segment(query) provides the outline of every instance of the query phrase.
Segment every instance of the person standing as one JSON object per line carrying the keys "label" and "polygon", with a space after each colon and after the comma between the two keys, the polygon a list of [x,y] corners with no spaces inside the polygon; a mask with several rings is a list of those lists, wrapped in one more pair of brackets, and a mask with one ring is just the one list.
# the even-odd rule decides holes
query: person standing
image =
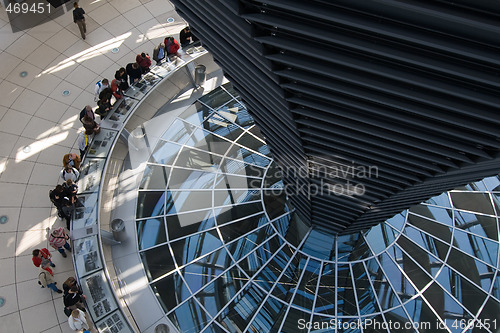
{"label": "person standing", "polygon": [[68,323],[71,329],[78,332],[87,332],[93,328],[91,321],[87,319],[86,313],[78,309],[74,309],[68,319]]}
{"label": "person standing", "polygon": [[64,258],[68,257],[67,256],[65,249],[69,251],[71,251],[71,247],[68,241],[70,238],[63,227],[59,227],[59,228],[53,230],[50,234],[48,239],[49,243],[50,246],[59,251]]}
{"label": "person standing", "polygon": [[94,100],[97,102],[99,99],[100,93],[105,89],[110,87],[109,84],[109,80],[105,78],[97,82],[95,86],[95,95]]}
{"label": "person standing", "polygon": [[75,2],[74,5],[73,15],[74,23],[76,23],[77,24],[81,34],[82,37],[85,41],[86,35],[85,37],[86,31],[86,25],[84,16],[85,12],[83,9],[78,6],[78,2]]}
{"label": "person standing", "polygon": [[83,311],[86,311],[84,306],[83,304],[83,300],[86,299],[81,290],[80,291],[77,285],[73,285],[64,296],[63,300],[64,306],[71,310],[79,309]]}
{"label": "person standing", "polygon": [[126,72],[129,77],[130,85],[134,84],[136,82],[140,79],[142,75],[142,71],[138,63],[136,62],[132,63],[127,64],[126,68]]}
{"label": "person standing", "polygon": [[40,268],[39,277],[38,275],[39,282],[42,286],[43,287],[47,287],[60,294],[64,291],[58,289],[51,273],[46,270],[42,268]]}
{"label": "person standing", "polygon": [[85,130],[80,132],[79,133],[77,140],[78,147],[80,151],[80,157],[83,159],[89,147],[90,140],[92,139],[91,135],[93,134],[93,131],[89,130]]}
{"label": "person standing", "polygon": [[65,182],[69,179],[76,183],[78,181],[79,177],[79,172],[76,168],[67,166],[69,167],[66,167],[60,171],[60,178]]}
{"label": "person standing", "polygon": [[63,156],[63,166],[66,167],[73,167],[78,170],[80,169],[81,160],[79,156],[75,153],[68,153]]}
{"label": "person standing", "polygon": [[150,67],[152,63],[150,58],[149,55],[143,52],[142,53],[137,55],[136,58],[136,63],[139,64],[140,67],[143,74],[148,72],[150,71]]}
{"label": "person standing", "polygon": [[189,25],[188,27],[187,25],[185,28],[180,31],[180,35],[179,37],[181,46],[183,49],[191,43],[191,38],[192,36]]}
{"label": "person standing", "polygon": [[165,49],[165,45],[164,43],[160,43],[153,51],[153,60],[155,60],[157,65],[159,65],[164,58],[165,60],[166,53]]}

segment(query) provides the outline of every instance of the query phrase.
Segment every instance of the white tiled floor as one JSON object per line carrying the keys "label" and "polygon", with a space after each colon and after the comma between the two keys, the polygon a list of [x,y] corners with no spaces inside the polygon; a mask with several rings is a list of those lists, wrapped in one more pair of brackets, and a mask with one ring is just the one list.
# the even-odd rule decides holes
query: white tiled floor
{"label": "white tiled floor", "polygon": [[[57,333],[70,332],[63,310],[61,296],[47,289],[41,289],[37,283],[38,269],[31,263],[31,251],[38,247],[47,247],[47,228],[65,224],[58,220],[48,198],[48,193],[57,183],[63,155],[74,149],[79,125],[77,114],[87,104],[94,106],[93,91],[95,82],[104,77],[112,79],[116,70],[135,60],[136,54],[140,52],[152,53],[154,46],[158,44],[168,35],[176,35],[185,24],[175,12],[172,5],[166,0],[82,0],[79,5],[86,11],[88,35],[85,41],[81,39],[77,26],[73,23],[70,11],[26,30],[13,33],[5,9],[0,11],[0,216],[8,216],[7,224],[0,224],[0,296],[6,301],[0,308],[0,332],[24,333],[33,332]],[[69,276],[74,274],[71,259],[62,257],[57,251],[53,251],[55,278],[59,285]],[[175,17],[175,22],[166,24],[167,17]],[[69,96],[62,96],[63,90],[70,90]],[[111,53],[112,48],[120,48],[118,53]],[[25,77],[19,76],[22,71],[28,72]]]}

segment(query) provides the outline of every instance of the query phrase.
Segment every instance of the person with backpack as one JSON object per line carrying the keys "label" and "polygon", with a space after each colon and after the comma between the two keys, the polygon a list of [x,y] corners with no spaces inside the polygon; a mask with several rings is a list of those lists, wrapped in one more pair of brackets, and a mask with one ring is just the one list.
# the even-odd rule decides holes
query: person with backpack
{"label": "person with backpack", "polygon": [[94,100],[95,102],[99,101],[101,92],[110,87],[109,82],[109,80],[105,78],[101,79],[103,80],[97,82],[95,86],[95,95]]}
{"label": "person with backpack", "polygon": [[63,291],[57,288],[56,283],[53,279],[53,274],[52,274],[48,271],[40,267],[40,273],[39,271],[38,281],[40,285],[44,288],[46,287],[51,289],[55,292],[59,293],[59,294],[63,293]]}
{"label": "person with backpack", "polygon": [[85,16],[84,18],[85,11],[81,8],[78,6],[78,2],[74,3],[73,17],[74,23],[76,23],[77,24],[81,34],[82,37],[85,41],[86,37],[85,35],[86,33],[86,29]]}
{"label": "person with backpack", "polygon": [[76,168],[68,166],[65,167],[65,168],[61,170],[60,174],[60,178],[65,182],[69,179],[70,179],[75,183],[78,181],[79,177],[79,172]]}

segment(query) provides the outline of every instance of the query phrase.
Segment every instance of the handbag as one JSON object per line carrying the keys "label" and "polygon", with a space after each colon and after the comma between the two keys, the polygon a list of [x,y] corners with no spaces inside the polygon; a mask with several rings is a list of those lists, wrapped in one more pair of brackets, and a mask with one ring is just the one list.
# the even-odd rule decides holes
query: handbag
{"label": "handbag", "polygon": [[64,312],[67,317],[68,317],[72,314],[72,310],[67,307],[64,307]]}

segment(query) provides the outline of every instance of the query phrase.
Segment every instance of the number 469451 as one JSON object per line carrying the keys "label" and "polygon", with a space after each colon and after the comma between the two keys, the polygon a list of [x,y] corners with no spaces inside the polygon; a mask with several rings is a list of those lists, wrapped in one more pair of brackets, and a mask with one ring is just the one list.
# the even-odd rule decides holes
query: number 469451
{"label": "number 469451", "polygon": [[42,13],[46,12],[50,15],[51,7],[49,3],[36,3],[32,4],[24,3],[9,3],[6,8],[7,13],[12,13],[16,14],[23,13],[23,14],[28,13],[42,14]]}

